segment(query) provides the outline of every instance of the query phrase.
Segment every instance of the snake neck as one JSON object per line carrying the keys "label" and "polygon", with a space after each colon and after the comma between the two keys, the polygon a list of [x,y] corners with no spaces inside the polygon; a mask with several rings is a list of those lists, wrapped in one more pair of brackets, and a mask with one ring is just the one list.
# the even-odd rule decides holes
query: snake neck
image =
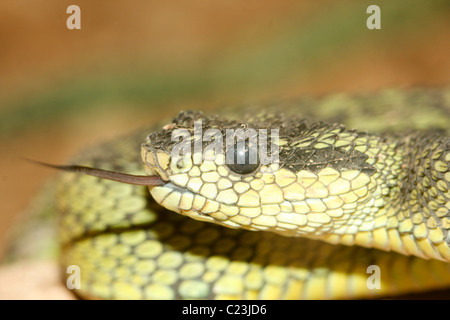
{"label": "snake neck", "polygon": [[[450,160],[450,139],[429,134],[423,135],[409,136],[395,143],[388,140],[377,144],[376,149],[381,151],[375,156],[378,160],[374,165],[378,171],[370,178],[369,191],[372,195],[370,200],[360,209],[355,210],[353,214],[354,218],[349,218],[353,225],[344,231],[336,230],[331,234],[312,236],[335,244],[339,243],[349,245],[357,244],[366,247],[373,247],[387,251],[394,251],[402,254],[418,256],[422,258],[450,261],[450,218],[449,211],[450,205],[448,188],[450,180],[450,173],[448,169],[448,164]],[[356,219],[362,216],[363,211],[367,213],[357,227],[358,223]]]}
{"label": "snake neck", "polygon": [[405,152],[404,179],[400,180],[400,202],[396,205],[399,209],[395,219],[398,221],[397,230],[403,240],[403,247],[397,248],[400,252],[405,251],[411,254],[427,258],[436,258],[441,260],[450,261],[450,216],[449,212],[450,206],[450,196],[449,192],[450,176],[449,168],[450,156],[450,138],[440,135],[431,133],[420,135],[410,136],[405,139]]}

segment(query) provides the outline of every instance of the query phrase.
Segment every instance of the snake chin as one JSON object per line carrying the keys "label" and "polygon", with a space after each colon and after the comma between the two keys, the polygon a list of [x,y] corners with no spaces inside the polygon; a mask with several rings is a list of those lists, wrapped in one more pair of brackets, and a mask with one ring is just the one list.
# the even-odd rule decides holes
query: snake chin
{"label": "snake chin", "polygon": [[154,200],[159,204],[167,209],[199,221],[208,222],[222,225],[231,228],[239,228],[239,225],[230,221],[228,216],[219,211],[221,205],[217,202],[196,194],[186,189],[181,188],[170,182],[162,186],[150,187],[149,190]]}

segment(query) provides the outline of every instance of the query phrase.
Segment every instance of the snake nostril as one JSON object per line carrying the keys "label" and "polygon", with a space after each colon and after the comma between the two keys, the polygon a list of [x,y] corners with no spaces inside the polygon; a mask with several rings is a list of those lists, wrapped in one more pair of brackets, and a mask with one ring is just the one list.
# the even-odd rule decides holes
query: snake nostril
{"label": "snake nostril", "polygon": [[186,165],[185,164],[183,159],[179,159],[176,164],[177,168],[180,169],[184,169],[182,168]]}

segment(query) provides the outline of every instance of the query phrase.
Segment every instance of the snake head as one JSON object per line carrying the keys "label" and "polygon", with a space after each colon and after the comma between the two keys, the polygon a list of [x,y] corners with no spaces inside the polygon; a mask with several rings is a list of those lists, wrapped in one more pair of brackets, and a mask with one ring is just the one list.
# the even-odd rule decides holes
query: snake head
{"label": "snake head", "polygon": [[[364,223],[367,216],[372,216],[384,203],[383,194],[391,187],[378,182],[379,176],[395,174],[376,165],[379,158],[384,156],[381,150],[389,148],[382,140],[353,130],[347,130],[341,125],[335,125],[318,122],[309,122],[300,118],[280,115],[252,115],[239,119],[232,119],[216,116],[205,116],[202,112],[187,111],[180,114],[160,131],[151,133],[142,146],[142,159],[148,175],[158,174],[167,184],[148,187],[155,201],[171,210],[198,220],[211,222],[234,228],[242,228],[250,230],[266,230],[287,235],[321,235],[338,230],[345,231],[352,216]],[[277,151],[278,161],[263,163],[260,153],[252,163],[250,154],[255,140],[252,134],[248,134],[241,150],[237,151],[238,139],[227,145],[227,132],[240,129],[259,133],[260,128],[269,130],[266,149],[271,158]],[[235,163],[240,152],[244,163]],[[273,140],[272,128],[277,130],[277,139]],[[374,224],[371,217],[368,223]],[[230,149],[230,144],[236,148]]]}

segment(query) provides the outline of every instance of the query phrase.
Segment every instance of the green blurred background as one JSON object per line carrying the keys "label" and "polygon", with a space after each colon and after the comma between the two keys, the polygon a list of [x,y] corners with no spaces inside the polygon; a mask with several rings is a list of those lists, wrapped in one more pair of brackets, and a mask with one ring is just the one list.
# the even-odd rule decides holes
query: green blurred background
{"label": "green blurred background", "polygon": [[[450,83],[450,4],[449,0],[311,1],[249,1],[223,0],[209,1],[106,1],[17,0],[0,2],[0,210],[0,259],[3,253],[6,232],[53,172],[24,162],[19,157],[26,157],[54,163],[62,163],[81,147],[131,130],[136,127],[176,113],[180,109],[208,109],[232,104],[261,103],[312,95],[340,92],[375,91],[387,87],[438,86]],[[71,3],[81,7],[81,30],[67,30],[66,25],[66,9]],[[366,28],[367,6],[375,4],[381,8],[381,30],[370,30]]]}

